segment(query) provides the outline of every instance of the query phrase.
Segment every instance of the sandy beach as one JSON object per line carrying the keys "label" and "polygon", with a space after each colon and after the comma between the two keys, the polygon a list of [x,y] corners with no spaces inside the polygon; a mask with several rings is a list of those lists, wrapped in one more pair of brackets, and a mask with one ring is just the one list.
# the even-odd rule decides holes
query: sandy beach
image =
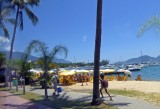
{"label": "sandy beach", "polygon": [[[135,90],[147,93],[160,93],[160,81],[109,81],[109,89],[115,89],[130,90]],[[76,91],[81,90],[81,91],[92,90],[93,88],[93,83],[88,83],[88,84],[87,86],[85,82],[83,87],[82,85],[81,87],[81,83],[77,83],[74,85],[68,86],[64,86],[65,89],[76,90],[74,91],[78,90]]]}

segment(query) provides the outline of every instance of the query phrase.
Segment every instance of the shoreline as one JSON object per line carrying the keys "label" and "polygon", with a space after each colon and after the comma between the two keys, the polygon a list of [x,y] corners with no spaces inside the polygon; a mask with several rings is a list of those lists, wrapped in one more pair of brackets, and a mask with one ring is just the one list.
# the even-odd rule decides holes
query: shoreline
{"label": "shoreline", "polygon": [[[160,81],[109,81],[109,85],[108,89],[110,90],[111,89],[129,90],[135,90],[146,93],[160,93]],[[93,83],[88,83],[88,84],[87,86],[85,82],[84,85],[85,86],[81,86],[82,83],[76,83],[76,84],[68,86],[62,86],[64,89],[75,90],[75,91],[82,90],[82,91],[91,90],[93,89]]]}

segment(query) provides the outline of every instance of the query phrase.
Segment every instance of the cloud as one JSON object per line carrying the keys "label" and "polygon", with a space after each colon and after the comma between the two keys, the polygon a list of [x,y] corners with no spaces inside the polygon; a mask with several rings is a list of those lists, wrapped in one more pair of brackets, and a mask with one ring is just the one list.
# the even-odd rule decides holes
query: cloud
{"label": "cloud", "polygon": [[10,46],[5,46],[4,48],[6,51],[10,51]]}
{"label": "cloud", "polygon": [[10,42],[9,39],[6,38],[2,36],[0,36],[0,42],[5,43],[9,43]]}
{"label": "cloud", "polygon": [[86,42],[87,38],[87,35],[84,35],[83,38],[83,42]]}
{"label": "cloud", "polygon": [[7,51],[11,50],[10,49],[10,40],[2,36],[0,36],[0,50]]}

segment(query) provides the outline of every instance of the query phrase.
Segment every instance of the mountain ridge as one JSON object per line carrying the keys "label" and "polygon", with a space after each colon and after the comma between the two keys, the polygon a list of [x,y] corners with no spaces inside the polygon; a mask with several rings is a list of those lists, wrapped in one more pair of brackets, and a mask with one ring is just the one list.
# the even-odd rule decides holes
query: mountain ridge
{"label": "mountain ridge", "polygon": [[[14,51],[12,55],[12,59],[21,59],[24,55],[24,53],[23,52],[15,51]],[[62,59],[58,59],[57,58],[53,59],[54,62],[59,63],[70,63],[72,62]],[[32,56],[34,55],[29,55],[28,60],[34,61],[38,59],[40,57]],[[7,51],[0,51],[0,53],[2,53],[6,54],[6,57],[8,60],[9,56],[9,52]]]}
{"label": "mountain ridge", "polygon": [[153,63],[160,62],[160,56],[155,57],[147,56],[149,55],[144,55],[136,58],[132,58],[122,62],[118,62],[115,64],[123,64],[121,63],[126,64],[131,64],[142,63],[146,63],[150,62]]}

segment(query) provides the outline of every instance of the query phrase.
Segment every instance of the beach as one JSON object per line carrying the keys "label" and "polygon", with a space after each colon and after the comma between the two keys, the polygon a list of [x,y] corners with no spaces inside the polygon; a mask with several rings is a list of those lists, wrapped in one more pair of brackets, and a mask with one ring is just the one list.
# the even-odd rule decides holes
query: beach
{"label": "beach", "polygon": [[[160,93],[160,81],[109,81],[109,85],[108,89],[113,89],[128,90],[135,90],[140,91],[146,93]],[[88,83],[88,84],[87,86],[85,82],[83,87],[82,85],[81,87],[81,83],[76,83],[75,85],[65,86],[62,87],[66,90],[82,91],[86,92],[88,89],[88,91],[93,89],[93,83]]]}

